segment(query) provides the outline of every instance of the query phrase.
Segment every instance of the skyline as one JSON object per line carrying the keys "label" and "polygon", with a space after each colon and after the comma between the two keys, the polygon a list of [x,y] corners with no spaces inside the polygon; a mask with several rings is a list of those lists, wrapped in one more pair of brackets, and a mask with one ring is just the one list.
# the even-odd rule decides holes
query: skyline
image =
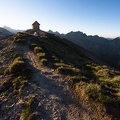
{"label": "skyline", "polygon": [[40,28],[45,31],[51,30],[53,31],[57,31],[61,33],[67,33],[71,31],[80,31],[87,34],[88,35],[98,35],[100,36],[114,38],[120,36],[120,28],[119,24],[120,18],[119,14],[120,8],[119,9],[120,1],[118,0],[58,0],[60,1],[54,0],[1,0],[0,3],[0,15],[1,13],[0,27],[6,26],[10,27],[14,29],[21,29],[23,30],[30,29],[33,22],[37,20],[40,24]]}

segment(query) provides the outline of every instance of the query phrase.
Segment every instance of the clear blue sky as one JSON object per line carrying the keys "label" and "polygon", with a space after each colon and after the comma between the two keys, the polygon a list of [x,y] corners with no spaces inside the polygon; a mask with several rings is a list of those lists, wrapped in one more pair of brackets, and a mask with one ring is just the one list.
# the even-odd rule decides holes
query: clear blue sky
{"label": "clear blue sky", "polygon": [[5,25],[15,29],[27,29],[31,28],[31,24],[36,20],[41,24],[41,29],[47,31],[50,29],[54,31],[58,31],[61,33],[66,33],[72,31],[82,31],[87,34],[90,35],[96,35],[107,37],[115,37],[120,36],[120,0],[0,0],[0,26],[2,27]]}

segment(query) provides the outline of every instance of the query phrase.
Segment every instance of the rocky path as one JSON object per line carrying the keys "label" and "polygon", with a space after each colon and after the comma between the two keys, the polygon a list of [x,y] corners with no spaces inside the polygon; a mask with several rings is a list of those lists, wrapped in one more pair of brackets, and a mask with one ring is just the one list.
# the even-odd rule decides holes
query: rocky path
{"label": "rocky path", "polygon": [[86,111],[72,99],[70,92],[69,92],[67,83],[63,78],[62,76],[57,73],[52,69],[51,69],[41,66],[40,65],[37,60],[33,52],[28,50],[26,50],[25,55],[29,60],[29,62],[31,65],[34,72],[33,78],[32,78],[38,85],[37,89],[36,90],[36,94],[39,99],[39,104],[42,108],[42,114],[40,119],[47,120],[90,120],[90,118]]}

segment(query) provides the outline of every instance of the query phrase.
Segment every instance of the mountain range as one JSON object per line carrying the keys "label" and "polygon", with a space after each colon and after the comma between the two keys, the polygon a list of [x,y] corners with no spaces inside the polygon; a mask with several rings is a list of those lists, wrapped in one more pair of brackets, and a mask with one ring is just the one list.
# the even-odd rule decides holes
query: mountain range
{"label": "mountain range", "polygon": [[11,33],[15,33],[14,34],[18,32],[22,32],[26,30],[19,30],[18,28],[18,30],[10,28],[11,27],[5,26],[3,28],[11,32]]}
{"label": "mountain range", "polygon": [[0,28],[0,38],[2,38],[9,35],[10,35],[14,34],[5,29],[1,27]]}
{"label": "mountain range", "polygon": [[5,27],[0,27],[0,38],[3,38],[10,35],[16,34],[18,32],[23,32],[25,30],[19,30],[13,29],[7,26],[3,26]]}
{"label": "mountain range", "polygon": [[89,36],[84,33],[79,31],[75,32],[72,31],[66,34],[61,34],[57,32],[52,32],[51,30],[47,32],[54,34],[63,38],[65,38],[71,41],[87,50],[93,53],[94,55],[99,56],[99,58],[105,62],[112,67],[114,67],[118,69],[120,68],[120,51],[119,53],[120,49],[120,38],[118,37],[114,39],[109,39],[102,37],[100,37],[97,35],[94,36],[90,35]]}

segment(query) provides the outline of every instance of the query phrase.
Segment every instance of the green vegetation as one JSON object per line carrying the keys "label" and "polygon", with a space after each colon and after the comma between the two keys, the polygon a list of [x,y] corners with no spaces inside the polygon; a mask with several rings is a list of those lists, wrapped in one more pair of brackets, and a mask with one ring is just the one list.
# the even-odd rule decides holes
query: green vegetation
{"label": "green vegetation", "polygon": [[30,97],[28,100],[28,102],[23,104],[22,106],[23,108],[21,115],[20,120],[33,120],[32,107],[33,102],[34,104],[34,100],[35,98],[34,97]]}
{"label": "green vegetation", "polygon": [[25,33],[18,32],[14,37],[13,39],[13,43],[18,43],[25,44],[27,42],[27,38],[28,40],[31,36]]}
{"label": "green vegetation", "polygon": [[23,70],[25,65],[25,64],[24,60],[20,57],[15,58],[14,60],[4,72],[4,74],[12,74],[13,73],[17,74],[22,71],[20,70]]}
{"label": "green vegetation", "polygon": [[90,84],[86,86],[84,91],[88,96],[94,100],[96,100],[96,101],[101,103],[102,104],[109,104],[110,102],[114,102],[112,98],[108,96],[103,94],[102,91],[101,87],[97,84],[94,84],[90,83]]}
{"label": "green vegetation", "polygon": [[4,81],[3,82],[1,86],[1,90],[2,88],[1,92],[3,92],[10,89],[11,88],[15,94],[16,92],[19,97],[20,97],[22,93],[24,88],[27,84],[28,81],[24,75],[24,77],[20,76],[17,77],[13,79],[9,79]]}
{"label": "green vegetation", "polygon": [[25,77],[19,76],[13,80],[12,83],[14,91],[15,92],[19,94],[19,97],[22,93],[23,89],[27,83],[28,82]]}
{"label": "green vegetation", "polygon": [[21,95],[24,87],[28,81],[28,79],[30,79],[32,74],[32,70],[30,69],[25,68],[26,64],[24,59],[21,57],[16,57],[11,63],[8,68],[7,67],[4,71],[4,75],[14,76],[13,77],[15,78],[12,80],[10,79],[9,81],[9,79],[5,81],[2,83],[2,88],[4,92],[5,90],[10,88],[11,87],[12,87],[14,92],[17,93],[19,94],[17,95]]}
{"label": "green vegetation", "polygon": [[[33,51],[34,51],[38,59],[41,60],[45,59],[46,62],[47,60],[47,64],[51,64],[53,66],[49,66],[55,69],[61,74],[65,75],[66,77],[66,81],[67,79],[70,84],[70,86],[74,88],[74,94],[79,93],[79,95],[83,97],[83,95],[89,99],[89,100],[93,100],[95,102],[99,103],[108,109],[110,106],[115,109],[117,110],[115,111],[119,110],[119,108],[115,106],[119,106],[120,100],[120,72],[118,71],[116,71],[104,65],[100,65],[96,64],[92,61],[83,56],[78,54],[74,51],[57,37],[49,34],[43,37],[37,38],[37,40],[32,40],[32,47],[34,47]],[[77,88],[82,88],[82,91],[80,91],[80,89]]]}
{"label": "green vegetation", "polygon": [[41,47],[36,47],[35,46],[34,51],[36,54],[44,51],[43,50]]}
{"label": "green vegetation", "polygon": [[43,52],[39,52],[41,53],[37,53],[37,56],[38,60],[41,60],[45,58],[46,56],[47,55]]}
{"label": "green vegetation", "polygon": [[39,42],[38,41],[39,39],[36,40],[36,41],[32,39],[31,41],[32,41],[30,48],[33,50],[36,55],[38,60],[39,60],[42,65],[47,65],[48,61],[46,54],[44,51],[44,49],[38,45]]}

